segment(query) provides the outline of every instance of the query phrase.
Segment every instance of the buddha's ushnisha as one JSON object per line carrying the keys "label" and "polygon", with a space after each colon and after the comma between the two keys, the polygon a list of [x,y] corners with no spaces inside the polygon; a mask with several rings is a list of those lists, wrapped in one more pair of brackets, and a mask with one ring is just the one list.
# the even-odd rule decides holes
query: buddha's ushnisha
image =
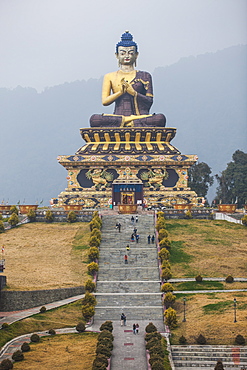
{"label": "buddha's ushnisha", "polygon": [[102,90],[102,103],[105,107],[115,102],[115,108],[113,114],[94,114],[90,119],[90,127],[165,127],[166,119],[163,114],[148,114],[153,102],[152,76],[147,72],[141,71],[135,69],[138,52],[138,45],[133,41],[133,37],[127,30],[121,37],[121,41],[116,44],[116,55],[119,65],[119,70],[105,75]]}

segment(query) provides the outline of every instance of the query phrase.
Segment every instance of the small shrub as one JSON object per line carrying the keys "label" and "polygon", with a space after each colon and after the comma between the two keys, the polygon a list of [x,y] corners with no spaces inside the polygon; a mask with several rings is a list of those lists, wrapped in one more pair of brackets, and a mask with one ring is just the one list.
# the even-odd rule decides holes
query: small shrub
{"label": "small shrub", "polygon": [[[108,366],[108,359],[105,355],[101,354],[98,354],[95,359],[94,361],[99,362],[104,365],[107,366]],[[94,362],[93,364],[93,370],[94,368]],[[97,367],[96,368],[97,370]]]}
{"label": "small shrub", "polygon": [[159,332],[155,331],[154,332],[146,333],[145,337],[145,341],[147,342],[154,338],[157,338],[159,340],[163,339],[162,338],[161,334]]}
{"label": "small shrub", "polygon": [[32,334],[30,338],[31,342],[36,343],[40,341],[40,338],[38,334]]}
{"label": "small shrub", "polygon": [[[164,269],[166,268],[171,269],[171,267],[170,263],[166,260],[165,259],[162,263],[161,268]],[[163,250],[165,250],[164,248]]]}
{"label": "small shrub", "polygon": [[157,354],[152,354],[152,356],[150,356],[149,362],[152,368],[153,363],[157,361],[162,362],[163,360],[163,358]]}
{"label": "small shrub", "polygon": [[76,326],[76,330],[80,333],[85,331],[86,326],[85,326],[84,322],[79,322]]}
{"label": "small shrub", "polygon": [[92,275],[94,275],[97,271],[98,273],[98,264],[95,262],[91,262],[91,263],[87,265],[88,273]]}
{"label": "small shrub", "polygon": [[176,312],[173,308],[169,307],[165,312],[165,322],[167,326],[168,324],[168,327],[172,329],[177,327],[177,317]]}
{"label": "small shrub", "polygon": [[1,327],[1,328],[5,330],[9,328],[9,324],[7,323],[3,323]]}
{"label": "small shrub", "polygon": [[170,254],[170,252],[165,248],[164,248],[160,250],[158,254],[160,259],[161,259],[162,264],[163,262],[169,260]]}
{"label": "small shrub", "polygon": [[51,210],[47,210],[44,219],[45,217],[46,222],[53,222],[54,218],[54,216]]}
{"label": "small shrub", "polygon": [[167,280],[171,279],[172,275],[171,270],[169,268],[165,268],[163,269],[162,270],[161,276],[162,280],[168,281]]}
{"label": "small shrub", "polygon": [[192,214],[190,210],[187,210],[185,213],[185,218],[188,219],[192,219],[193,218]]}
{"label": "small shrub", "polygon": [[12,356],[12,359],[17,362],[20,361],[22,361],[24,358],[24,356],[21,350],[18,350],[14,352]]}
{"label": "small shrub", "polygon": [[91,231],[95,228],[99,230],[100,230],[101,226],[100,228],[100,223],[98,222],[94,219],[92,219],[92,220],[89,224],[90,229]]}
{"label": "small shrub", "polygon": [[11,360],[9,359],[5,359],[1,361],[0,366],[0,370],[9,370],[13,369],[13,364]]}
{"label": "small shrub", "polygon": [[196,343],[201,345],[205,345],[206,343],[206,339],[201,333],[196,339]]}
{"label": "small shrub", "polygon": [[235,343],[239,345],[245,345],[245,341],[246,342],[244,337],[242,335],[238,334],[235,339]]}
{"label": "small shrub", "polygon": [[82,308],[82,315],[86,322],[87,322],[93,317],[95,313],[95,309],[94,306],[88,305],[83,305]]}
{"label": "small shrub", "polygon": [[146,326],[145,331],[147,332],[145,333],[157,332],[157,329],[155,325],[151,322]]}
{"label": "small shrub", "polygon": [[49,329],[48,334],[53,335],[57,334],[55,333],[57,332],[53,329]]}
{"label": "small shrub", "polygon": [[164,299],[164,303],[166,307],[167,308],[171,307],[174,303],[176,299],[176,297],[173,293],[169,292],[168,291],[165,295]]}
{"label": "small shrub", "polygon": [[29,343],[25,342],[24,342],[21,347],[21,351],[23,352],[27,352],[30,351],[30,347]]}
{"label": "small shrub", "polygon": [[36,218],[36,213],[34,209],[29,209],[27,216],[30,222],[35,222]]}
{"label": "small shrub", "polygon": [[233,283],[234,282],[234,278],[230,275],[228,275],[225,280],[227,283]]}
{"label": "small shrub", "polygon": [[183,345],[187,343],[187,342],[186,338],[182,335],[179,339],[179,344]]}
{"label": "small shrub", "polygon": [[214,369],[215,370],[224,370],[223,364],[222,361],[217,361],[216,365]]}
{"label": "small shrub", "polygon": [[161,229],[165,229],[166,227],[166,223],[164,218],[158,218],[156,225],[156,230],[159,231]]}
{"label": "small shrub", "polygon": [[101,241],[101,231],[95,228],[91,231],[91,236],[95,236],[96,237]]}
{"label": "small shrub", "polygon": [[102,330],[98,337],[98,341],[99,340],[105,339],[104,340],[107,338],[107,340],[113,341],[114,339],[113,335],[112,334],[112,333],[107,330],[103,330],[103,332]]}
{"label": "small shrub", "polygon": [[40,309],[40,313],[45,313],[46,311],[46,307],[44,306],[43,305]]}
{"label": "small shrub", "polygon": [[241,220],[244,226],[247,226],[247,215],[244,215],[242,219]]}
{"label": "small shrub", "polygon": [[99,251],[97,247],[91,247],[88,252],[88,256],[90,260],[95,262],[99,257]]}
{"label": "small shrub", "polygon": [[12,227],[14,227],[19,223],[19,219],[17,214],[16,213],[12,213],[12,214],[9,219],[8,222]]}
{"label": "small shrub", "polygon": [[90,279],[88,279],[85,283],[85,290],[91,293],[95,291],[96,287],[96,284]]}
{"label": "small shrub", "polygon": [[159,243],[160,249],[166,248],[169,249],[171,248],[171,240],[169,238],[166,238],[162,239]]}
{"label": "small shrub", "polygon": [[161,287],[161,291],[166,293],[169,292],[173,292],[174,290],[174,288],[172,284],[170,283],[164,283]]}
{"label": "small shrub", "polygon": [[159,346],[161,345],[160,341],[157,337],[153,337],[153,338],[149,340],[146,344],[146,349],[148,350],[153,347],[155,346]]}
{"label": "small shrub", "polygon": [[98,248],[100,244],[100,239],[99,239],[95,236],[94,235],[90,237],[89,242],[90,247],[94,247]]}
{"label": "small shrub", "polygon": [[76,222],[77,218],[76,213],[74,211],[70,211],[67,216],[67,222],[72,223]]}
{"label": "small shrub", "polygon": [[158,361],[158,360],[154,362],[153,362],[152,366],[152,370],[164,370],[164,366],[163,361]]}
{"label": "small shrub", "polygon": [[107,330],[111,332],[113,331],[113,326],[112,321],[107,321],[103,323],[100,327],[100,331],[105,330]]}
{"label": "small shrub", "polygon": [[101,344],[102,345],[97,346],[96,350],[96,354],[102,354],[106,356],[108,358],[112,357],[111,356],[111,352],[109,348],[108,347]]}
{"label": "small shrub", "polygon": [[114,350],[113,349],[113,345],[112,341],[107,338],[100,338],[102,339],[98,340],[97,344],[97,348],[99,345],[104,345],[104,346],[109,348],[110,351]]}
{"label": "small shrub", "polygon": [[[3,221],[0,220],[0,233],[3,233],[5,230]],[[1,215],[1,214],[0,213],[0,215]]]}
{"label": "small shrub", "polygon": [[202,282],[203,279],[201,275],[197,275],[195,278],[196,282]]}
{"label": "small shrub", "polygon": [[17,206],[13,205],[12,207],[11,205],[10,212],[12,214],[14,214],[14,212],[17,216],[19,213]]}
{"label": "small shrub", "polygon": [[86,292],[83,299],[82,300],[82,305],[90,305],[95,306],[97,302],[95,296],[92,294],[88,292]]}
{"label": "small shrub", "polygon": [[149,353],[153,355],[159,355],[159,356],[164,358],[164,348],[163,350],[162,346],[160,342],[158,343],[156,343],[158,344],[153,346],[149,349]]}
{"label": "small shrub", "polygon": [[168,237],[168,233],[166,229],[160,229],[158,233],[158,240],[161,241],[163,239]]}

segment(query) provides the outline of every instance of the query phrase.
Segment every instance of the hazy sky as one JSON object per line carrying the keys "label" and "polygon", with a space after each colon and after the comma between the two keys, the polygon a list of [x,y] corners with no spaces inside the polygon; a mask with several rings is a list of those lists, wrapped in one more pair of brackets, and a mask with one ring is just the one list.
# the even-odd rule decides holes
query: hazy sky
{"label": "hazy sky", "polygon": [[140,53],[138,64],[140,69],[152,72],[156,67],[169,65],[174,63],[183,57],[217,51],[233,45],[247,44],[247,0],[102,0],[0,0],[0,87],[14,88],[18,85],[33,87],[41,91],[46,87],[72,81],[100,77],[106,73],[117,69],[117,63],[114,54],[116,44],[125,30],[129,30],[134,36],[134,40],[138,43]]}

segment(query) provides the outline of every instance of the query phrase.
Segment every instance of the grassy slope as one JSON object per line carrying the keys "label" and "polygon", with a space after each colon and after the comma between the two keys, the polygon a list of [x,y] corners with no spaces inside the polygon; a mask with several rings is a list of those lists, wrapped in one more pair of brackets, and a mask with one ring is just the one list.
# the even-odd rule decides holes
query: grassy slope
{"label": "grassy slope", "polygon": [[[172,241],[171,258],[173,277],[194,277],[199,274],[210,277],[225,277],[229,274],[235,277],[247,277],[247,229],[240,225],[220,221],[200,220],[167,220],[167,230]],[[246,337],[247,299],[247,292],[232,293],[196,294],[186,295],[186,322],[183,322],[184,315],[183,296],[182,291],[178,296],[174,307],[178,316],[178,327],[172,331],[172,343],[178,343],[179,336],[184,335],[189,343],[195,343],[195,339],[199,334],[203,334],[210,344],[233,344],[236,334],[241,334]],[[205,282],[198,284],[189,282],[189,283],[174,284],[175,290],[209,289],[233,289],[246,288],[246,283],[239,283],[227,284],[223,282]],[[237,323],[234,322],[233,298],[237,298]]]}
{"label": "grassy slope", "polygon": [[5,245],[5,256],[4,254],[6,268],[3,274],[7,276],[7,288],[13,290],[24,290],[47,289],[60,288],[83,285],[87,277],[86,267],[88,242],[90,232],[88,223],[53,223],[49,224],[41,223],[30,223],[1,234],[0,239],[1,245]]}

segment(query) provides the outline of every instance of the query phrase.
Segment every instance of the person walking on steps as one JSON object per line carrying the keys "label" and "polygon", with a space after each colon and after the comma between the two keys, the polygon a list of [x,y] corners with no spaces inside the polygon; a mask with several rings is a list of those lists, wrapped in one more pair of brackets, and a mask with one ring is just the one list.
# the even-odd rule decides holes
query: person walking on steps
{"label": "person walking on steps", "polygon": [[133,334],[136,334],[136,326],[137,325],[133,324]]}
{"label": "person walking on steps", "polygon": [[133,225],[135,220],[133,215],[132,214],[131,221]]}
{"label": "person walking on steps", "polygon": [[131,238],[131,242],[134,242],[135,239],[134,234],[135,233],[132,233]]}
{"label": "person walking on steps", "polygon": [[148,244],[150,244],[151,238],[150,233],[147,238],[148,240]]}
{"label": "person walking on steps", "polygon": [[136,234],[136,243],[140,242],[139,241],[139,234]]}
{"label": "person walking on steps", "polygon": [[121,225],[119,221],[116,225],[116,227],[120,233],[121,230]]}
{"label": "person walking on steps", "polygon": [[140,333],[139,332],[139,324],[137,322],[136,327],[136,334]]}
{"label": "person walking on steps", "polygon": [[121,314],[121,320],[120,318],[121,322],[121,326],[125,325],[124,322],[125,321],[126,323],[126,317],[124,313]]}
{"label": "person walking on steps", "polygon": [[128,256],[125,254],[124,258],[125,262],[125,264],[128,264]]}
{"label": "person walking on steps", "polygon": [[138,215],[136,215],[136,223],[138,223]]}
{"label": "person walking on steps", "polygon": [[126,251],[130,251],[130,246],[128,244],[126,247]]}
{"label": "person walking on steps", "polygon": [[153,245],[155,240],[154,234],[151,239],[152,243]]}

